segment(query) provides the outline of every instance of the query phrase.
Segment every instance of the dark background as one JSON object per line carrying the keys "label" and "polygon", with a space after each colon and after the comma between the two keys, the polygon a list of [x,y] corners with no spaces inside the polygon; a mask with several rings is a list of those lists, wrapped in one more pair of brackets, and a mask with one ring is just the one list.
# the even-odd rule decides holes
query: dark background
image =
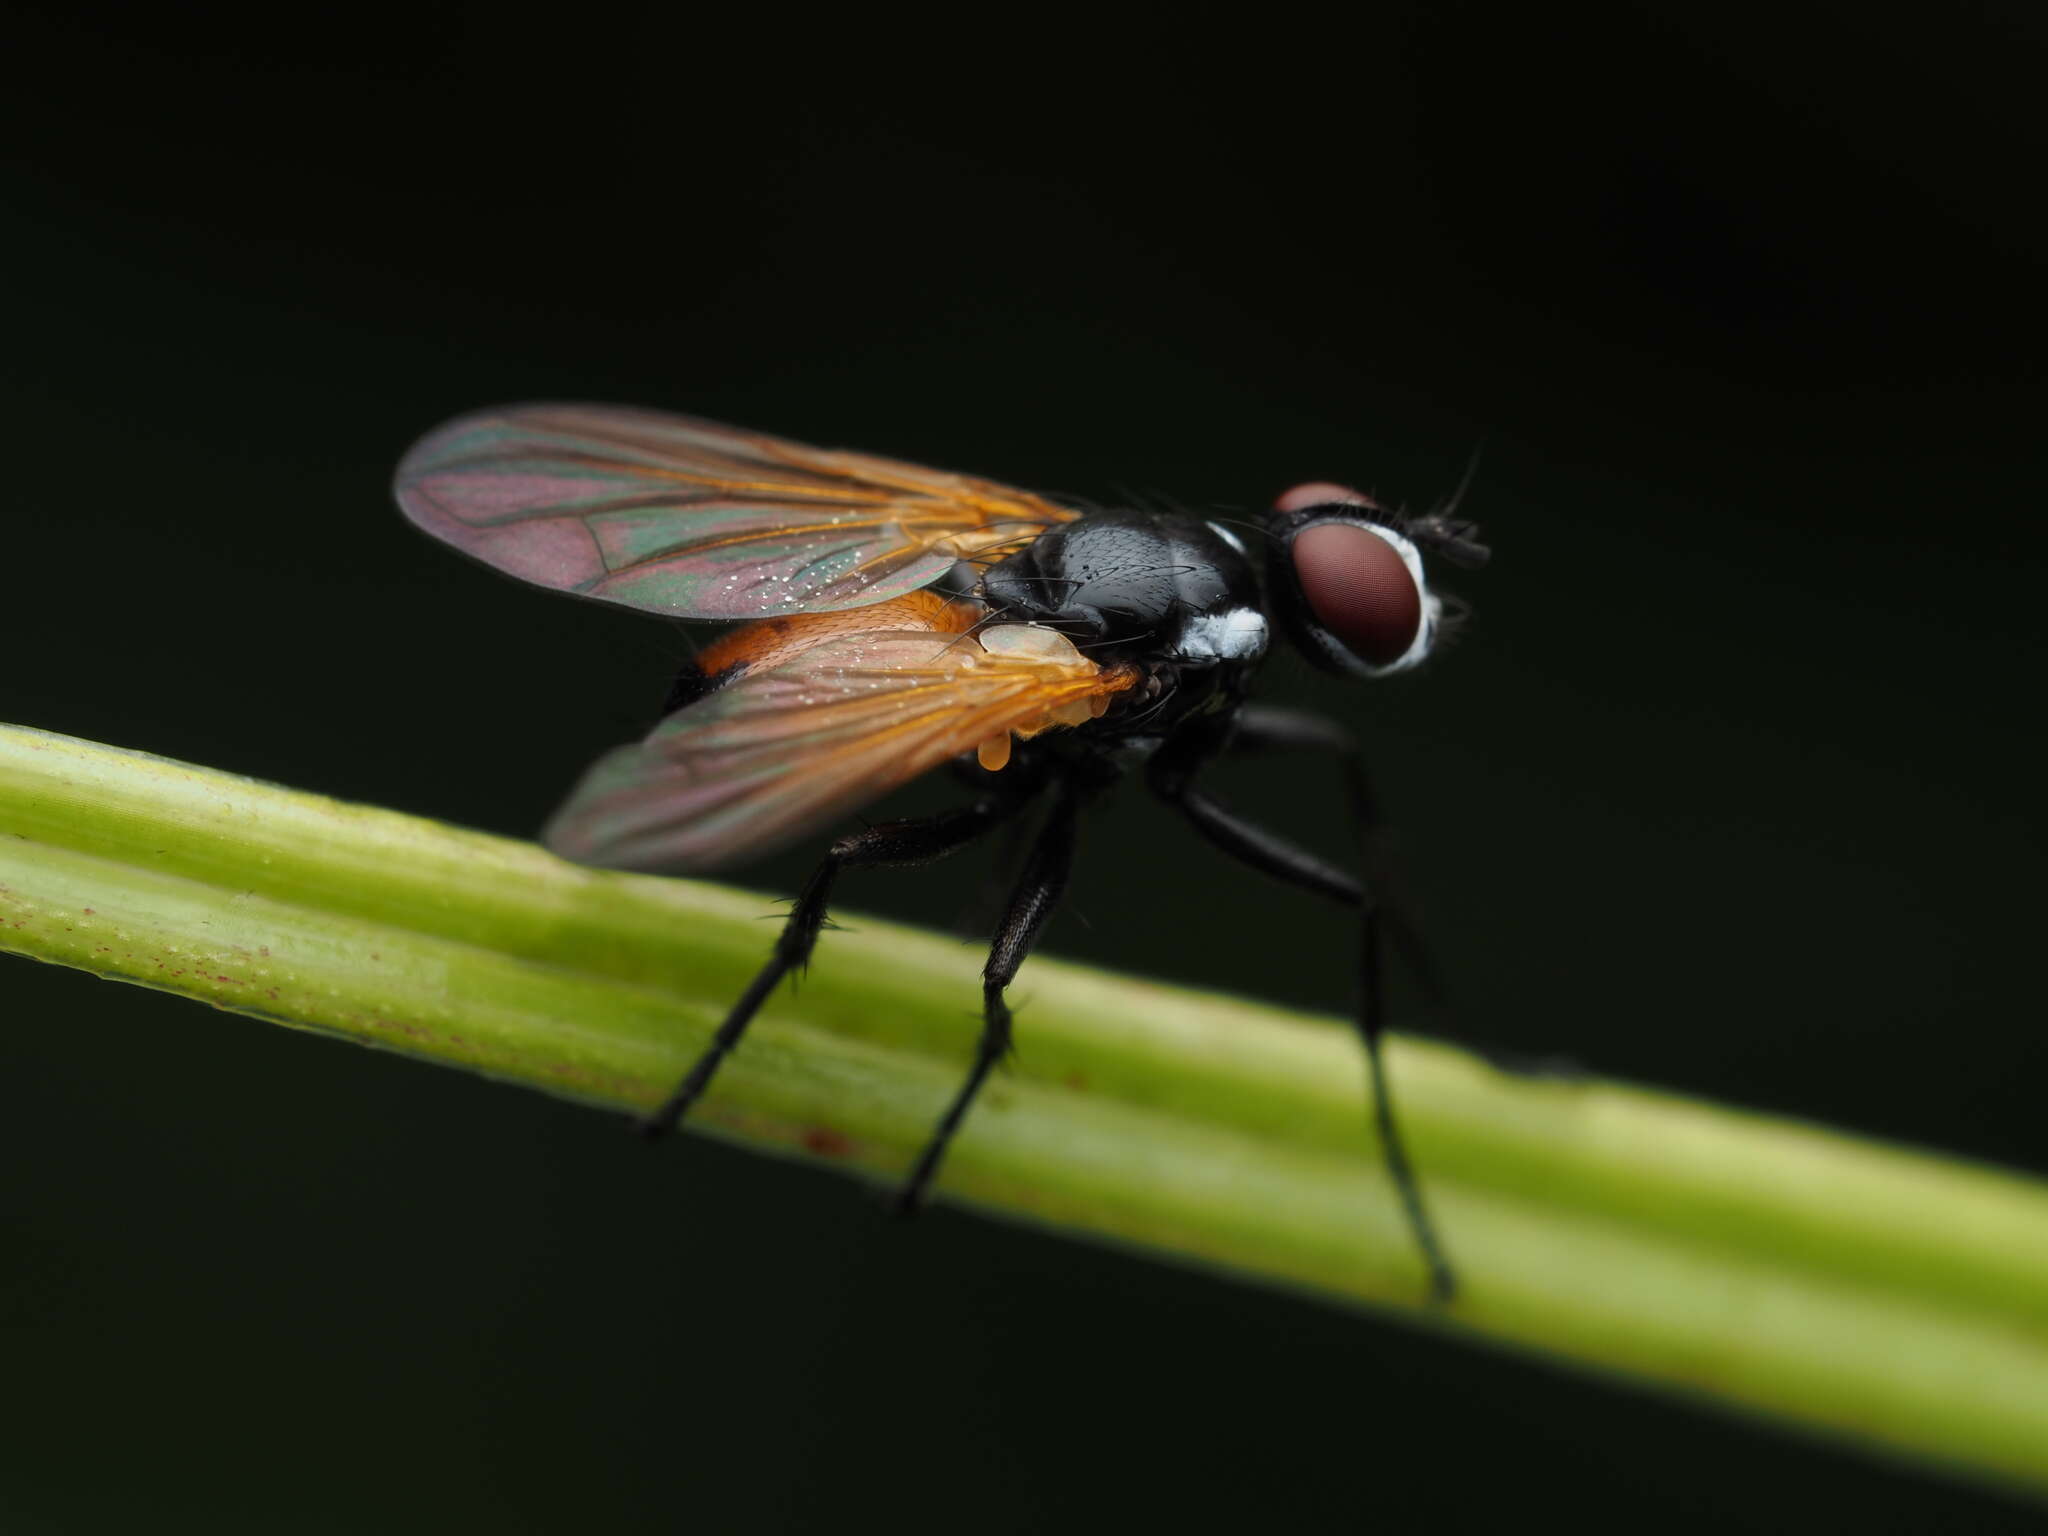
{"label": "dark background", "polygon": [[[821,32],[791,11],[713,24],[691,7],[561,12],[529,31],[495,7],[333,13],[290,33],[52,7],[10,11],[1,228],[8,439],[2,717],[523,836],[590,757],[646,725],[685,642],[677,630],[501,582],[412,535],[387,502],[388,470],[411,437],[460,409],[535,396],[657,405],[1093,497],[1129,490],[1244,511],[1296,480],[1333,476],[1415,504],[1444,495],[1484,444],[1468,507],[1496,545],[1469,640],[1411,681],[1351,688],[1276,664],[1265,696],[1336,710],[1369,739],[1428,927],[1475,1033],[1633,1078],[2043,1171],[2037,998],[2044,353],[2039,10],[1979,5],[1908,25],[1850,5],[1777,12],[1768,25],[1658,5],[1528,14],[1438,5],[1364,9],[1342,40],[1276,16],[1126,37],[1029,11],[950,12],[946,30]],[[999,1533],[1065,1522],[1440,1528],[1565,1512],[1666,1528],[2018,1529],[2030,1510],[1935,1478],[1291,1299],[944,1212],[899,1231],[842,1179],[689,1141],[654,1157],[605,1116],[62,972],[4,961],[4,1350],[10,1403],[0,1507],[9,1530],[585,1530],[684,1520],[712,1530],[815,1530],[867,1519]],[[1130,795],[1094,823],[1052,952],[1327,1009],[1346,997],[1342,921],[1250,883]],[[854,907],[941,923],[978,887],[976,860],[849,889]],[[1232,771],[1231,793],[1308,839],[1335,837],[1321,785],[1296,767]],[[784,893],[805,864],[793,854],[745,877]]]}

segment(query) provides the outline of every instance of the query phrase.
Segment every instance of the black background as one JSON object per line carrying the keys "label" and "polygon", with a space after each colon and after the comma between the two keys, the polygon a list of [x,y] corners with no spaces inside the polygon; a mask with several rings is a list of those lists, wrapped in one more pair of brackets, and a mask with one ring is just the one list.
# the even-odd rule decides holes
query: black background
{"label": "black background", "polygon": [[[0,717],[524,836],[592,754],[645,726],[685,642],[677,631],[498,581],[413,535],[387,503],[388,468],[413,436],[460,409],[535,396],[658,405],[1092,497],[1131,491],[1244,511],[1298,479],[1336,477],[1414,504],[1443,495],[1484,444],[1468,506],[1496,547],[1469,640],[1411,681],[1350,688],[1275,664],[1265,696],[1337,711],[1370,741],[1427,924],[1475,1033],[1617,1074],[2040,1170],[2038,699],[2044,349],[2039,10],[1978,5],[1907,23],[1844,4],[1747,19],[1662,6],[1519,12],[1436,5],[1361,10],[1341,40],[1283,15],[1128,35],[1032,12],[951,12],[943,30],[591,9],[527,27],[496,7],[336,13],[271,34],[176,13],[114,21],[55,6],[7,15],[5,621]],[[0,1508],[11,1530],[581,1530],[685,1519],[705,1529],[814,1530],[870,1519],[998,1533],[1066,1522],[1445,1528],[1554,1514],[1704,1528],[2015,1529],[2032,1514],[1992,1494],[1295,1300],[943,1212],[898,1231],[845,1181],[689,1140],[656,1157],[591,1112],[12,960],[3,964],[7,1249],[0,1303],[10,1402]],[[1130,795],[1093,823],[1053,952],[1327,1009],[1346,995],[1342,921],[1243,879]],[[1231,793],[1307,839],[1334,836],[1319,784],[1288,766],[1232,771]],[[978,887],[976,862],[851,889],[852,906],[941,923]],[[746,872],[763,891],[789,890],[802,854]]]}

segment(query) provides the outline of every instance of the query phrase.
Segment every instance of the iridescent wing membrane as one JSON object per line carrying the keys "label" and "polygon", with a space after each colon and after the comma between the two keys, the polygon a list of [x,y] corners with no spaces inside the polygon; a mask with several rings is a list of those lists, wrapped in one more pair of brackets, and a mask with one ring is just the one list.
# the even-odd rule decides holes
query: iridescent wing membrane
{"label": "iridescent wing membrane", "polygon": [[821,449],[684,416],[613,406],[532,403],[458,417],[417,443],[400,465],[395,492],[408,517],[432,535],[505,572],[542,586],[679,618],[737,619],[851,608],[902,595],[938,580],[960,560],[993,562],[1078,513],[1042,498],[992,482],[863,454]]}
{"label": "iridescent wing membrane", "polygon": [[987,607],[922,591],[962,561],[995,562],[1078,513],[1023,491],[875,456],[820,449],[687,417],[601,405],[519,405],[463,416],[425,437],[401,462],[395,491],[406,514],[425,531],[496,568],[542,586],[678,618],[757,620],[718,639],[698,659],[707,692],[668,717],[643,744],[615,749],[591,769],[543,834],[555,851],[585,863],[677,873],[712,870],[791,841],[951,758],[973,752],[992,769],[1007,761],[1010,740],[1098,716],[1136,677],[1128,667],[1101,668],[1054,631],[1013,624],[987,628]]}

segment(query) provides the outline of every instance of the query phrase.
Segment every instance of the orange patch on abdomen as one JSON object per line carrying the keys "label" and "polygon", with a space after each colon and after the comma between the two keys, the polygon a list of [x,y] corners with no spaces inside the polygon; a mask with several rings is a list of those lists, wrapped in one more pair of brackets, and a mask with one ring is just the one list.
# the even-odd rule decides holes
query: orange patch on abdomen
{"label": "orange patch on abdomen", "polygon": [[980,603],[969,600],[952,600],[925,589],[894,599],[854,609],[826,613],[783,616],[745,624],[721,636],[699,654],[697,665],[705,678],[716,678],[734,668],[752,670],[772,666],[820,643],[846,635],[878,631],[918,631],[960,633],[972,627],[987,612]]}

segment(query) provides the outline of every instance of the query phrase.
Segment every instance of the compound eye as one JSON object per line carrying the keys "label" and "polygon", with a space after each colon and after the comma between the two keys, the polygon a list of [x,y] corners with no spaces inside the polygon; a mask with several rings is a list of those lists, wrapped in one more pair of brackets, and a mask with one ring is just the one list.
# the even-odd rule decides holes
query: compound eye
{"label": "compound eye", "polygon": [[1361,524],[1327,520],[1307,526],[1294,536],[1289,551],[1302,594],[1316,622],[1363,663],[1376,668],[1390,667],[1407,658],[1425,624],[1425,597],[1404,555],[1391,538]]}

